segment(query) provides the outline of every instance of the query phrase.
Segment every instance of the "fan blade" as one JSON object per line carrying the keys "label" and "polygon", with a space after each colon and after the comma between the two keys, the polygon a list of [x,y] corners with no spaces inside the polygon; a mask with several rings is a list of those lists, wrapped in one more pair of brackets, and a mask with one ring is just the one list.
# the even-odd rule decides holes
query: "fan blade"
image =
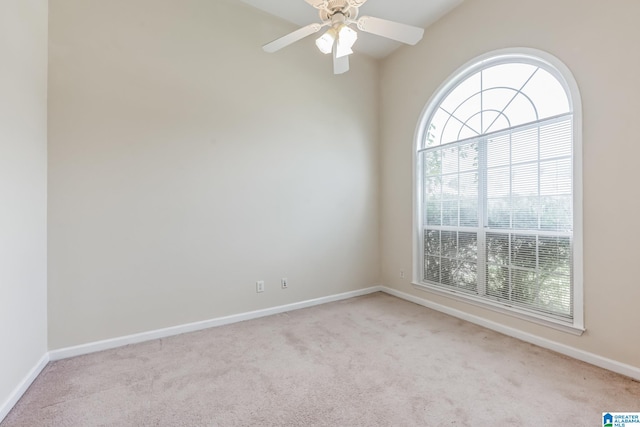
{"label": "fan blade", "polygon": [[317,9],[325,9],[328,5],[328,1],[326,0],[305,0],[306,2],[312,6]]}
{"label": "fan blade", "polygon": [[317,32],[322,28],[322,25],[317,23],[313,23],[277,39],[263,46],[263,50],[269,53],[273,53],[308,36]]}
{"label": "fan blade", "polygon": [[357,27],[362,31],[388,38],[411,45],[414,45],[422,39],[424,33],[424,29],[396,22],[368,16],[364,16],[357,20]]}
{"label": "fan blade", "polygon": [[337,49],[333,49],[333,58],[334,74],[339,75],[337,74],[342,74],[349,71],[349,57],[348,55],[340,57],[336,57],[337,53],[336,54]]}

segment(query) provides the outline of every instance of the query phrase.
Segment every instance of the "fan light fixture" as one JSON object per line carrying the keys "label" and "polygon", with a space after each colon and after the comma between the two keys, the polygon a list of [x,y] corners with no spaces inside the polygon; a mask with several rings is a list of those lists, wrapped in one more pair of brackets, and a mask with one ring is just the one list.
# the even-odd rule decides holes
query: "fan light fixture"
{"label": "fan light fixture", "polygon": [[357,32],[345,25],[343,25],[339,32],[338,40],[336,48],[336,57],[339,58],[353,53],[352,48],[358,37]]}
{"label": "fan light fixture", "polygon": [[336,45],[336,57],[338,58],[352,54],[353,52],[352,48],[358,37],[358,33],[344,24],[340,24],[330,28],[320,37],[316,41],[316,45],[321,52],[325,54],[328,54],[332,52],[334,44]]}
{"label": "fan light fixture", "polygon": [[333,46],[337,37],[338,37],[338,33],[335,28],[331,27],[320,37],[315,41],[316,45],[321,52],[325,54],[328,54],[332,52]]}

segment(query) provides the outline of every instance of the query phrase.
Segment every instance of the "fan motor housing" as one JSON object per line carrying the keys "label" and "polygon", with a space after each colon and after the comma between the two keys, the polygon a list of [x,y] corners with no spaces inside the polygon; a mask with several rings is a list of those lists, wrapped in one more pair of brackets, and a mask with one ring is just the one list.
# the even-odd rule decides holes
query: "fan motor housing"
{"label": "fan motor housing", "polygon": [[348,20],[353,20],[357,18],[358,12],[358,8],[350,5],[350,3],[346,0],[333,0],[329,1],[326,8],[319,10],[319,14],[320,18],[323,22],[331,21],[332,16],[337,13],[341,13]]}

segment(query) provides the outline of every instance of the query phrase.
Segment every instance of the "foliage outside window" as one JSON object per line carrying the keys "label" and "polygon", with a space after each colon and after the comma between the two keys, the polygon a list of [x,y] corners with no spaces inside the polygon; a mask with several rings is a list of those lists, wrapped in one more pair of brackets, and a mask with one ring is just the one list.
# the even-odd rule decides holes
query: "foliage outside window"
{"label": "foliage outside window", "polygon": [[573,326],[576,312],[576,290],[574,253],[575,183],[575,113],[570,92],[562,74],[548,62],[532,56],[508,55],[483,60],[452,79],[428,106],[420,126],[417,156],[417,253],[416,284],[523,314]]}

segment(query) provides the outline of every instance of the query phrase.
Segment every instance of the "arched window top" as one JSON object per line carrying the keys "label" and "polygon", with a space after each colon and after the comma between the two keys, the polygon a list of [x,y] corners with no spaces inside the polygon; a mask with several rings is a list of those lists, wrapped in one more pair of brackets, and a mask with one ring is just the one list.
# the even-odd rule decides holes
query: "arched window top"
{"label": "arched window top", "polygon": [[426,117],[428,125],[422,141],[422,148],[440,145],[476,137],[561,115],[573,113],[569,89],[561,73],[554,67],[540,58],[526,55],[502,55],[478,62],[457,75],[437,94]]}

